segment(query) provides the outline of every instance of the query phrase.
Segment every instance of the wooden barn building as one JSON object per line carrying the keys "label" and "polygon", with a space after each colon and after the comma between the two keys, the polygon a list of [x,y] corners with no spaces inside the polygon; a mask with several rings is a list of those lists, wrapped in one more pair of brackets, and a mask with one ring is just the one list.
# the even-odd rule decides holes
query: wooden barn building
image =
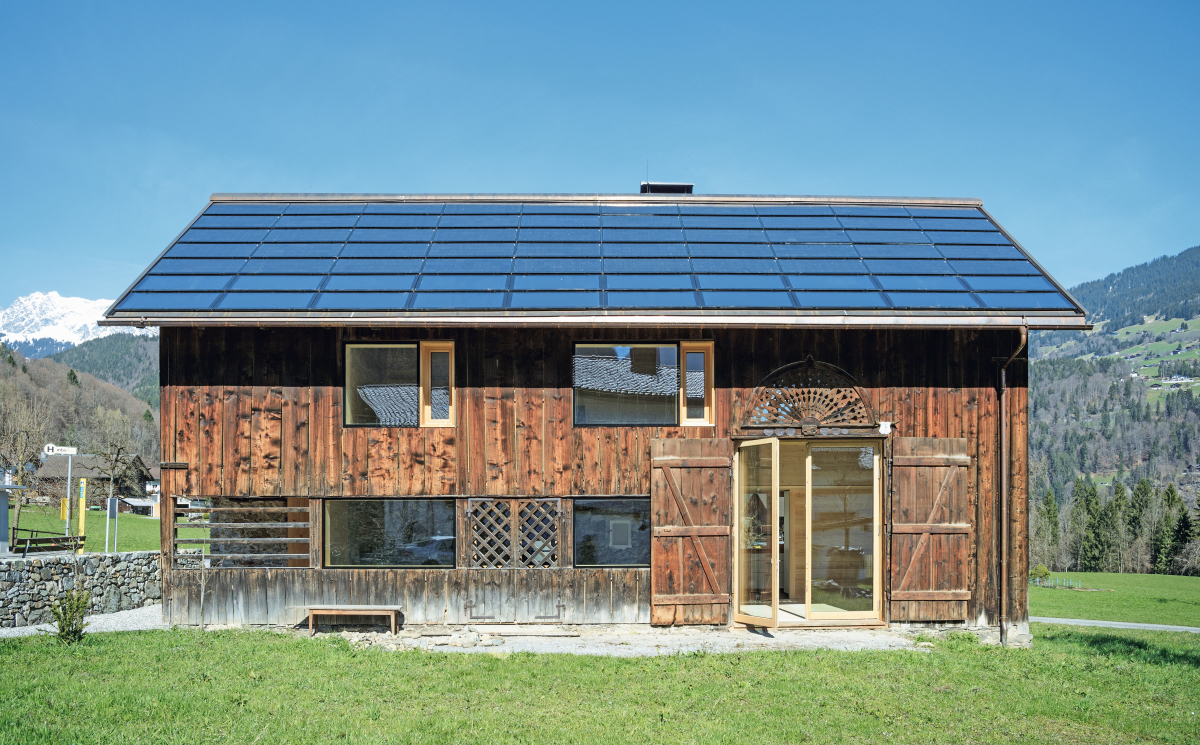
{"label": "wooden barn building", "polygon": [[218,194],[106,313],[105,324],[161,328],[162,474],[163,513],[164,621],[175,624],[296,624],[315,606],[395,606],[408,624],[521,623],[739,624],[781,627],[938,623],[997,629],[1008,643],[1027,643],[1027,331],[1085,328],[1084,311],[983,208],[979,200],[730,196],[658,193],[633,195],[542,195]]}

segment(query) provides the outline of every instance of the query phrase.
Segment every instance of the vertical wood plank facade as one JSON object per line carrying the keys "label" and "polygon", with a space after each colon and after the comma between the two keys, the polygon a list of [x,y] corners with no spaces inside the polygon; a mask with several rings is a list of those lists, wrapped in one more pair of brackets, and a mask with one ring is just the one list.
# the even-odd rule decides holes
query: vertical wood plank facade
{"label": "vertical wood plank facade", "polygon": [[[972,462],[966,507],[975,528],[965,573],[972,593],[965,612],[970,621],[995,624],[999,616],[1000,464],[997,358],[1006,358],[1019,343],[1017,330],[837,330],[481,329],[348,329],[315,328],[164,328],[161,335],[163,459],[187,462],[186,470],[163,471],[164,494],[183,496],[246,496],[323,497],[431,495],[484,496],[620,494],[648,495],[651,483],[652,439],[728,437],[761,379],[776,368],[811,356],[847,371],[866,392],[880,420],[892,421],[897,437],[965,438]],[[677,341],[690,339],[714,341],[714,427],[573,427],[571,357],[576,341]],[[454,341],[457,427],[392,429],[342,426],[344,347],[346,341],[418,341],[427,339]],[[1020,356],[1009,369],[1008,415],[1010,431],[1010,619],[1027,619],[1026,575],[1027,513],[1027,364]],[[563,582],[559,593],[581,593],[595,605],[618,591]],[[405,595],[421,595],[421,614],[427,613],[428,580],[407,573]]]}

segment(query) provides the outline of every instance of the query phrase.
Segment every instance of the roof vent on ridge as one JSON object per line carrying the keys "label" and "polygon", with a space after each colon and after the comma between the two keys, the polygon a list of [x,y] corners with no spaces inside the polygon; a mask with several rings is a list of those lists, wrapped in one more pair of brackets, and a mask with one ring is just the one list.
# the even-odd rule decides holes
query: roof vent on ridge
{"label": "roof vent on ridge", "polygon": [[695,184],[687,183],[652,182],[644,181],[640,183],[640,193],[645,194],[692,194],[694,185]]}

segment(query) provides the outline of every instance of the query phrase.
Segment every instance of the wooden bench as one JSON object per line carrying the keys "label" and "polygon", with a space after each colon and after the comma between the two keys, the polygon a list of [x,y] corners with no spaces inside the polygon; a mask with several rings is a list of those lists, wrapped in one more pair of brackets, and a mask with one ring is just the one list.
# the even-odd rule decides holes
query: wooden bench
{"label": "wooden bench", "polygon": [[[85,536],[52,536],[48,537],[18,538],[15,543],[20,544],[23,559],[30,553],[59,552],[69,552],[74,553],[84,546]],[[17,553],[14,549],[11,553]]]}
{"label": "wooden bench", "polygon": [[400,606],[359,606],[337,605],[292,606],[303,609],[308,613],[310,636],[315,633],[315,616],[320,615],[345,616],[388,616],[390,620],[391,634],[396,634],[398,630],[398,615],[404,609]]}

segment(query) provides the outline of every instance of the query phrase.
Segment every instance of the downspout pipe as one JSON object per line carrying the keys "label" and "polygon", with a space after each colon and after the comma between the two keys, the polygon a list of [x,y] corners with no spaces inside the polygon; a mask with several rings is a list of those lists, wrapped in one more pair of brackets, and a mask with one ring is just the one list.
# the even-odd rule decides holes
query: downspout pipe
{"label": "downspout pipe", "polygon": [[1006,647],[1008,643],[1008,613],[1010,586],[1009,570],[1010,530],[1009,521],[1010,483],[1009,422],[1006,376],[1007,368],[1027,345],[1028,337],[1028,327],[1023,325],[1020,329],[1020,343],[999,369],[1001,463],[1000,475],[1001,479],[1000,497],[1001,507],[1000,607],[1000,615],[999,619],[1001,643]]}

